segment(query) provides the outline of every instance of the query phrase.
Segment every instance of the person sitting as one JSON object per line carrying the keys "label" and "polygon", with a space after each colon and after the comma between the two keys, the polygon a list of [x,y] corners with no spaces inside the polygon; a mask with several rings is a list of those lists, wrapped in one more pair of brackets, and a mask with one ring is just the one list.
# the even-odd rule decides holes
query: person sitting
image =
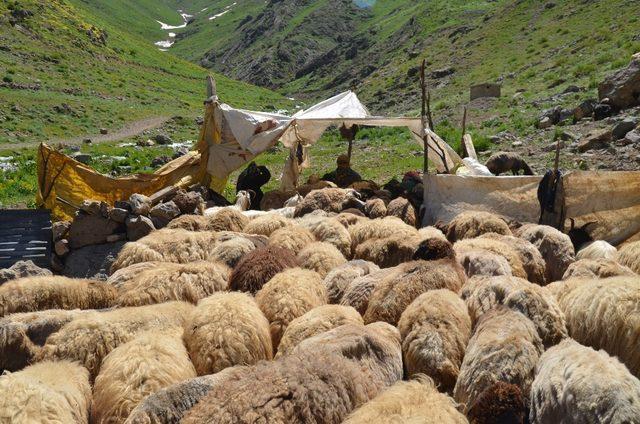
{"label": "person sitting", "polygon": [[361,176],[355,171],[351,169],[348,156],[343,154],[337,158],[337,166],[336,170],[326,174],[322,177],[323,180],[332,182],[341,188],[345,188],[355,182],[362,181]]}
{"label": "person sitting", "polygon": [[252,162],[239,174],[236,186],[236,193],[242,190],[251,190],[256,193],[251,200],[250,210],[260,210],[260,203],[263,197],[263,193],[261,187],[267,183],[271,179],[271,174],[266,166],[257,166],[255,162]]}

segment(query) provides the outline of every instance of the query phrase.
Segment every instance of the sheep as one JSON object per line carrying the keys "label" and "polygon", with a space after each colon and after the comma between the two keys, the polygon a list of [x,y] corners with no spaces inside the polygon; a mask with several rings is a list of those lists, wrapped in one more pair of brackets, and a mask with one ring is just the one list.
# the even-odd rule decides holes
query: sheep
{"label": "sheep", "polygon": [[513,236],[504,235],[493,233],[486,233],[478,237],[497,240],[507,244],[512,248],[519,257],[525,271],[527,275],[526,278],[533,283],[543,286],[546,284],[545,274],[546,268],[545,262],[539,250],[531,243],[523,239]]}
{"label": "sheep", "polygon": [[414,207],[406,198],[398,197],[390,202],[387,206],[387,216],[393,216],[397,217],[401,219],[407,224],[415,228],[417,221],[417,214]]}
{"label": "sheep", "polygon": [[505,221],[498,216],[484,211],[464,211],[457,215],[449,224],[447,233],[447,237],[452,243],[464,239],[477,237],[485,233],[495,233],[505,235],[513,235]]}
{"label": "sheep", "polygon": [[[244,190],[237,191],[236,197],[235,204],[231,206],[216,206],[208,208],[204,211],[204,216],[209,216],[214,215],[222,211],[229,210],[234,210],[238,212],[245,211],[249,209],[251,202],[252,192]],[[252,194],[255,195],[255,193]]]}
{"label": "sheep", "polygon": [[440,390],[450,392],[455,385],[464,354],[465,348],[471,334],[471,323],[465,303],[454,292],[444,289],[428,291],[417,297],[403,312],[398,323],[398,328],[402,338],[402,346],[404,363],[407,377],[419,374],[425,374],[434,379]]}
{"label": "sheep", "polygon": [[68,359],[78,361],[89,370],[91,381],[98,374],[103,358],[116,347],[133,339],[136,335],[148,330],[165,331],[182,326],[186,316],[193,307],[190,303],[173,301],[155,305],[122,308],[104,312],[98,312],[86,313],[63,326],[60,330],[50,335],[35,359],[40,360]]}
{"label": "sheep", "polygon": [[315,422],[331,424],[342,422],[351,411],[376,396],[380,391],[402,378],[401,354],[398,341],[379,330],[366,326],[344,325],[305,340],[292,353],[272,362],[263,361],[255,365],[237,370],[236,375],[213,387],[182,419],[181,424],[195,424],[244,422]]}
{"label": "sheep", "polygon": [[365,215],[372,219],[381,218],[387,215],[387,207],[385,203],[382,199],[377,198],[373,198],[366,201],[364,208]]}
{"label": "sheep", "polygon": [[568,339],[549,349],[542,355],[536,368],[536,376],[531,387],[531,398],[529,420],[532,424],[553,423],[636,423],[640,415],[640,381],[629,373],[628,369],[614,357],[609,356],[604,350],[597,351],[581,345],[572,339]]}
{"label": "sheep", "polygon": [[459,259],[464,257],[463,252],[470,250],[484,250],[498,255],[504,257],[507,261],[511,269],[511,274],[517,277],[526,278],[527,274],[517,252],[508,244],[499,240],[486,238],[475,238],[471,239],[464,239],[459,241],[454,244],[454,249]]}
{"label": "sheep", "polygon": [[244,228],[244,232],[248,234],[256,234],[269,236],[274,232],[279,229],[293,224],[293,221],[280,215],[269,213],[269,214],[258,216],[250,220]]}
{"label": "sheep", "polygon": [[348,228],[352,242],[352,252],[354,252],[356,247],[367,240],[384,238],[392,236],[404,236],[409,237],[414,236],[418,233],[415,228],[408,225],[396,217],[384,217],[386,218],[373,220],[364,220],[353,225]]}
{"label": "sheep", "polygon": [[470,408],[474,400],[479,398],[482,393],[498,381],[517,385],[525,397],[525,404],[528,403],[528,394],[534,375],[534,369],[539,357],[544,349],[535,327],[531,321],[519,312],[511,310],[505,307],[498,307],[484,314],[480,319],[468,344],[460,370],[459,376],[454,388],[454,399],[458,402],[464,404],[465,414]]}
{"label": "sheep", "polygon": [[617,254],[616,259],[619,263],[628,267],[633,271],[638,274],[640,274],[640,241],[635,241],[625,245],[619,250]]}
{"label": "sheep", "polygon": [[110,285],[118,289],[123,285],[133,279],[137,277],[137,275],[147,270],[155,267],[159,263],[167,263],[165,262],[149,261],[151,262],[141,262],[130,265],[120,269],[114,272],[107,278],[106,282]]}
{"label": "sheep", "polygon": [[566,280],[570,278],[590,278],[594,279],[601,278],[606,278],[616,276],[635,276],[636,274],[629,268],[621,264],[614,260],[606,259],[579,259],[568,267],[561,280]]}
{"label": "sheep", "polygon": [[595,260],[600,259],[604,259],[615,260],[618,250],[613,246],[607,242],[603,240],[596,240],[585,244],[580,247],[576,254],[576,260],[587,259]]}
{"label": "sheep", "polygon": [[300,217],[316,210],[321,210],[338,213],[344,209],[349,208],[351,204],[355,203],[364,205],[365,204],[357,199],[357,192],[352,189],[330,188],[313,190],[307,194],[303,200],[295,207],[294,217]]}
{"label": "sheep", "polygon": [[511,171],[513,175],[519,175],[519,171],[523,171],[523,175],[534,175],[534,172],[521,156],[513,152],[496,152],[486,161],[486,166],[492,174],[497,175]]}
{"label": "sheep", "polygon": [[348,424],[390,423],[407,423],[412,422],[430,424],[464,424],[468,423],[467,419],[456,409],[456,405],[452,398],[439,392],[431,379],[425,376],[417,376],[413,381],[400,381],[387,389],[352,413],[343,423]]}
{"label": "sheep", "polygon": [[383,280],[399,273],[397,267],[392,268],[388,268],[370,272],[368,275],[364,275],[356,278],[347,286],[341,299],[339,304],[346,306],[352,306],[363,316],[369,306],[369,300],[375,287],[380,284]]}
{"label": "sheep", "polygon": [[117,306],[140,306],[164,302],[172,300],[181,300],[196,304],[201,299],[210,295],[215,292],[227,289],[229,277],[231,271],[225,264],[200,261],[184,264],[165,262],[156,262],[152,268],[144,270],[131,278],[130,280],[120,285],[116,302]]}
{"label": "sheep", "polygon": [[230,231],[241,232],[248,223],[250,219],[241,212],[233,207],[225,207],[212,214],[208,214],[205,210],[205,217],[207,220],[207,224],[204,230],[213,231]]}
{"label": "sheep", "polygon": [[472,424],[490,424],[501,423],[524,424],[526,423],[528,405],[525,404],[525,399],[520,388],[517,385],[505,383],[501,381],[497,381],[488,387],[476,398],[468,409],[467,416]]}
{"label": "sheep", "polygon": [[561,279],[569,265],[575,261],[575,254],[573,245],[570,238],[565,234],[552,227],[544,225],[526,224],[519,228],[517,232],[517,236],[532,243],[540,252],[546,264],[545,273],[545,278],[548,283]]}
{"label": "sheep", "polygon": [[184,329],[184,341],[196,369],[198,375],[211,374],[231,366],[253,364],[262,359],[272,359],[273,353],[269,322],[251,296],[245,293],[232,292],[230,293],[217,293],[202,300],[186,319]]}
{"label": "sheep", "polygon": [[383,238],[375,238],[367,240],[357,246],[354,252],[354,258],[369,261],[374,263],[381,268],[386,268],[396,266],[404,262],[412,260],[420,242],[418,235],[409,236],[402,234],[398,234]]}
{"label": "sheep", "polygon": [[418,232],[419,237],[423,240],[434,238],[440,239],[446,241],[447,239],[444,233],[439,229],[433,226],[427,226],[419,229]]}
{"label": "sheep", "polygon": [[288,268],[297,267],[297,261],[293,251],[274,246],[269,246],[256,249],[243,256],[234,268],[229,279],[229,286],[230,290],[247,292],[254,294],[261,289],[263,285],[278,273]]}
{"label": "sheep", "polygon": [[[446,258],[455,260],[456,258],[455,252],[450,242],[443,237],[436,236],[426,238],[421,241],[420,242],[414,252],[412,258],[414,260],[431,260],[444,259]],[[426,237],[423,235],[419,234],[419,237]]]}
{"label": "sheep", "polygon": [[361,260],[352,260],[331,270],[324,278],[324,283],[327,290],[328,298],[328,302],[332,304],[336,304],[340,302],[345,291],[351,282],[358,277],[360,277],[379,270],[379,267],[373,263]]}
{"label": "sheep", "polygon": [[313,271],[296,268],[291,268],[277,274],[264,285],[256,294],[256,302],[269,321],[270,331],[274,349],[278,347],[282,335],[291,321],[316,307],[327,303],[327,296],[326,289],[319,274]]}
{"label": "sheep", "polygon": [[466,249],[459,252],[458,259],[468,278],[479,276],[497,276],[501,275],[512,276],[512,271],[511,266],[504,256],[482,249]]}
{"label": "sheep", "polygon": [[[311,232],[318,241],[330,243],[336,247],[346,259],[351,256],[351,238],[349,233],[345,227],[335,218],[320,218],[318,219],[300,220],[298,224],[311,231]],[[304,216],[308,217],[309,215]]]}
{"label": "sheep", "polygon": [[316,272],[323,278],[333,269],[346,263],[347,261],[339,250],[332,244],[324,242],[315,242],[310,244],[300,251],[297,256],[297,261],[302,268],[308,269]]}
{"label": "sheep", "polygon": [[88,423],[89,404],[91,397],[91,389],[89,383],[87,370],[78,364],[68,361],[47,361],[32,365],[19,372],[5,374],[0,376],[0,420],[4,423],[37,423],[48,424],[67,423],[84,424]]}
{"label": "sheep", "polygon": [[374,287],[369,300],[367,309],[363,316],[365,323],[371,323],[377,321],[382,321],[396,325],[402,313],[409,304],[421,294],[429,290],[446,288],[456,292],[460,289],[466,280],[464,272],[454,259],[441,259],[434,261],[414,261],[401,264],[397,268],[397,272],[384,279]]}
{"label": "sheep", "polygon": [[367,218],[351,212],[352,211],[344,211],[335,216],[335,219],[339,222],[347,229],[351,226],[356,224],[360,222],[367,221]]}
{"label": "sheep", "polygon": [[165,228],[170,229],[181,229],[191,231],[204,231],[207,229],[207,225],[208,221],[207,217],[200,215],[185,214],[177,217],[169,222]]}
{"label": "sheep", "polygon": [[559,305],[565,315],[570,336],[579,343],[598,349],[603,349],[611,355],[616,356],[624,363],[635,376],[640,376],[640,276],[622,276],[603,279],[589,280],[569,280],[562,283],[565,287],[555,294]]}
{"label": "sheep", "polygon": [[138,336],[133,340],[119,346],[110,352],[104,359],[99,373],[95,380],[91,413],[92,423],[98,424],[117,423],[123,423],[135,407],[147,396],[161,389],[196,376],[195,370],[181,341],[179,330],[168,334],[157,333],[152,331]]}
{"label": "sheep", "polygon": [[268,215],[277,215],[286,218],[293,218],[295,211],[295,207],[302,201],[303,197],[297,193],[287,200],[281,208],[264,210],[252,210],[242,211],[243,215],[247,216],[248,218],[253,219],[256,217]]}
{"label": "sheep", "polygon": [[50,309],[98,309],[112,306],[116,297],[116,289],[103,282],[84,279],[73,279],[61,276],[37,276],[35,277],[28,277],[12,280],[0,286],[0,317],[17,312],[29,312]]}
{"label": "sheep", "polygon": [[305,228],[297,225],[292,225],[277,230],[269,236],[269,245],[291,250],[294,252],[298,252],[308,245],[315,241],[315,238],[311,232]]}
{"label": "sheep", "polygon": [[236,238],[219,243],[214,249],[212,253],[213,260],[215,260],[223,263],[227,266],[231,268],[235,267],[242,257],[256,248],[255,244],[250,239],[242,237],[236,237]]}
{"label": "sheep", "polygon": [[111,273],[136,263],[153,261],[185,263],[201,260],[210,260],[216,244],[216,233],[207,231],[199,232],[188,231],[183,229],[160,229],[136,241],[126,243],[111,266]]}
{"label": "sheep", "polygon": [[364,325],[361,315],[352,307],[337,305],[323,305],[312,309],[301,316],[292,320],[284,332],[275,358],[288,354],[301,342],[306,339],[345,324]]}

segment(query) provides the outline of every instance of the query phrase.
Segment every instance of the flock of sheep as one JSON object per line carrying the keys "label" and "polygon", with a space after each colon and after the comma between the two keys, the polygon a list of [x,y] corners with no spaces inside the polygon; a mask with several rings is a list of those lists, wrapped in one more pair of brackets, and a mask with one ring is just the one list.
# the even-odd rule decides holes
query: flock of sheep
{"label": "flock of sheep", "polygon": [[10,281],[0,286],[0,395],[0,423],[235,423],[239,422],[362,423],[394,422],[451,423],[639,423],[640,411],[640,242],[628,243],[619,250],[600,240],[575,249],[568,236],[549,226],[513,223],[486,212],[463,212],[447,225],[417,229],[415,211],[405,199],[370,199],[354,211],[354,191],[333,188],[313,191],[293,205],[270,213],[248,214],[233,206],[208,211],[206,215],[186,215],[120,250],[107,282],[61,277],[31,277]]}

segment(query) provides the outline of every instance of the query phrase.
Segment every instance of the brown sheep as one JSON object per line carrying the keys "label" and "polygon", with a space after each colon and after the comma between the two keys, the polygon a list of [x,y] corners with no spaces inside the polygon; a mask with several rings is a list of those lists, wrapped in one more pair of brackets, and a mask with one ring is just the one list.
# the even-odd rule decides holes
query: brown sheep
{"label": "brown sheep", "polygon": [[501,241],[509,245],[518,255],[522,263],[524,269],[527,275],[527,279],[533,283],[543,286],[546,284],[545,274],[546,268],[545,262],[539,250],[531,243],[523,239],[517,237],[493,233],[485,233],[479,238],[487,238]]}
{"label": "brown sheep", "polygon": [[342,253],[345,258],[351,257],[351,238],[348,231],[337,219],[328,217],[330,218],[321,218],[299,221],[299,225],[309,229],[318,241],[325,242],[332,244]]}
{"label": "brown sheep", "polygon": [[401,219],[407,224],[413,227],[415,227],[417,223],[417,214],[415,209],[411,203],[407,199],[399,197],[390,202],[387,206],[387,216],[393,216],[397,217]]}
{"label": "brown sheep", "polygon": [[420,238],[416,235],[407,237],[404,233],[383,238],[375,238],[365,241],[357,246],[354,253],[354,258],[369,261],[374,263],[381,268],[386,268],[396,266],[404,262],[412,260],[417,249],[420,243]]}
{"label": "brown sheep", "polygon": [[313,190],[307,194],[301,202],[295,207],[294,217],[300,217],[317,210],[322,210],[329,212],[339,213],[344,209],[348,208],[351,200],[355,198],[355,190],[351,189],[331,188],[324,188],[326,189]]}
{"label": "brown sheep", "polygon": [[358,214],[353,213],[350,209],[349,211],[344,211],[334,217],[342,225],[347,229],[353,225],[368,220],[365,217]]}
{"label": "brown sheep", "polygon": [[619,250],[617,254],[616,259],[619,263],[628,267],[636,273],[640,275],[640,241],[635,241],[625,245]]}
{"label": "brown sheep", "polygon": [[533,171],[522,157],[516,153],[512,152],[496,152],[488,159],[485,166],[487,167],[492,174],[497,175],[508,172],[512,172],[513,175],[518,175],[521,170],[524,175],[534,175]]}
{"label": "brown sheep", "polygon": [[270,331],[274,349],[278,347],[282,335],[291,321],[316,307],[327,303],[327,293],[321,277],[316,272],[299,268],[292,268],[277,274],[262,287],[256,294],[256,302],[270,323]]}
{"label": "brown sheep", "polygon": [[269,237],[269,245],[285,249],[288,249],[294,252],[298,252],[316,240],[313,234],[307,229],[297,225],[286,226],[273,232]]}
{"label": "brown sheep", "polygon": [[387,207],[384,201],[378,198],[374,198],[366,201],[364,208],[364,212],[368,217],[372,219],[381,218],[387,215]]}
{"label": "brown sheep", "polygon": [[457,257],[459,262],[468,278],[477,277],[484,277],[505,275],[512,276],[512,269],[507,260],[502,256],[484,249],[463,249]]}
{"label": "brown sheep", "polygon": [[288,268],[292,268],[298,265],[295,255],[292,251],[274,246],[269,246],[256,249],[243,256],[233,270],[229,280],[229,290],[248,292],[253,294],[260,290],[265,283],[278,273]]}
{"label": "brown sheep", "polygon": [[397,267],[398,273],[383,280],[375,286],[369,300],[367,309],[364,315],[365,324],[377,321],[385,321],[395,326],[406,307],[421,294],[430,290],[445,288],[457,292],[463,285],[466,280],[464,272],[455,260],[447,259],[432,261],[416,261],[404,263]]}
{"label": "brown sheep", "polygon": [[293,221],[276,213],[272,213],[264,215],[258,216],[249,221],[243,231],[248,234],[254,234],[263,235],[269,237],[272,233],[281,228],[293,225]]}
{"label": "brown sheep", "polygon": [[402,339],[403,356],[406,373],[409,377],[418,374],[425,374],[434,379],[440,390],[450,392],[453,388],[457,379],[467,343],[471,334],[471,323],[465,303],[454,292],[444,289],[427,291],[416,298],[401,315],[398,325]]}
{"label": "brown sheep", "polygon": [[419,229],[418,234],[422,240],[435,238],[447,241],[445,234],[439,229],[433,226],[427,226]]}
{"label": "brown sheep", "polygon": [[225,207],[212,215],[206,216],[207,224],[204,230],[213,231],[227,231],[242,232],[249,221],[249,218],[244,215],[241,211],[233,207]]}
{"label": "brown sheep", "polygon": [[168,334],[150,332],[138,336],[133,340],[119,346],[109,353],[104,359],[99,373],[95,380],[92,406],[91,411],[92,423],[99,424],[123,423],[135,407],[147,396],[161,389],[196,376],[195,370],[181,341],[179,330]]}
{"label": "brown sheep", "polygon": [[185,214],[177,217],[169,222],[165,228],[170,229],[181,229],[191,231],[206,231],[208,221],[207,217],[200,215]]}
{"label": "brown sheep", "polygon": [[500,423],[521,424],[525,424],[527,419],[527,411],[528,407],[520,389],[517,385],[505,383],[501,381],[497,381],[482,392],[469,408],[467,415],[471,423],[476,424],[495,424]]}
{"label": "brown sheep", "polygon": [[409,237],[414,236],[418,233],[415,228],[408,225],[396,217],[384,217],[386,218],[373,220],[366,219],[353,225],[348,228],[352,242],[352,252],[355,252],[356,247],[367,240],[386,238],[392,236],[404,236]]}
{"label": "brown sheep", "polygon": [[513,235],[505,221],[498,216],[484,211],[464,211],[459,214],[449,223],[447,237],[452,243],[463,239],[474,238],[486,233],[495,233],[505,235]]}
{"label": "brown sheep", "polygon": [[17,312],[30,312],[51,309],[98,309],[110,307],[114,304],[116,293],[115,288],[103,282],[84,279],[73,279],[61,276],[37,276],[35,277],[28,277],[12,280],[0,286],[0,317]]}
{"label": "brown sheep", "polygon": [[338,304],[347,288],[352,281],[357,278],[379,270],[379,267],[373,263],[361,260],[352,260],[331,270],[324,278],[324,283],[327,289],[328,299],[329,303],[334,304]]}
{"label": "brown sheep", "polygon": [[563,276],[561,280],[566,280],[570,278],[589,278],[591,279],[606,278],[617,276],[635,276],[636,274],[629,268],[621,264],[614,260],[604,259],[598,259],[594,260],[590,259],[581,259],[571,264],[570,264]]}
{"label": "brown sheep", "polygon": [[[429,237],[422,240],[418,245],[412,257],[413,260],[425,260],[450,259],[456,259],[456,255],[451,243],[446,240],[446,238],[434,237]],[[421,233],[420,237],[425,237]]]}
{"label": "brown sheep", "polygon": [[218,293],[202,300],[186,319],[184,330],[184,341],[197,371],[198,375],[212,374],[235,365],[249,365],[263,359],[273,359],[273,350],[269,328],[269,322],[265,317],[252,297],[244,293],[232,292],[230,293]]}
{"label": "brown sheep", "polygon": [[395,268],[388,268],[370,272],[368,275],[364,275],[356,278],[347,286],[341,299],[340,304],[346,306],[352,306],[363,316],[369,306],[369,300],[374,289],[378,285],[385,279],[400,272],[398,268],[394,267]]}
{"label": "brown sheep", "polygon": [[573,245],[569,236],[552,227],[544,225],[526,224],[519,228],[517,232],[517,236],[532,243],[540,252],[546,264],[545,277],[547,283],[557,281],[561,279],[569,265],[575,261],[575,253]]}
{"label": "brown sheep", "polygon": [[484,238],[476,238],[472,239],[466,239],[459,241],[454,244],[454,249],[459,258],[463,258],[463,252],[470,250],[483,250],[502,256],[506,259],[510,266],[512,275],[522,278],[526,278],[527,274],[524,269],[523,264],[516,250],[510,247],[510,245],[499,240]]}
{"label": "brown sheep", "polygon": [[323,278],[333,269],[346,263],[347,261],[339,250],[332,244],[324,242],[315,242],[310,244],[300,251],[297,256],[297,261],[302,268],[308,269],[316,272]]}

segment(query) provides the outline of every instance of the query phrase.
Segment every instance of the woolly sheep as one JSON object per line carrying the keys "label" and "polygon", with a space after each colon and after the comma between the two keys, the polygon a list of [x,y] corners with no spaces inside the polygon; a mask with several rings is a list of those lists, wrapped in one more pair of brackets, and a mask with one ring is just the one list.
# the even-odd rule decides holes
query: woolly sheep
{"label": "woolly sheep", "polygon": [[390,339],[378,331],[364,326],[344,325],[304,341],[292,353],[272,362],[263,361],[253,366],[237,370],[236,375],[211,389],[183,418],[181,424],[195,424],[245,422],[316,422],[330,424],[342,422],[351,411],[376,396],[381,390],[402,378],[401,354],[398,342]]}
{"label": "woolly sheep", "polygon": [[347,286],[340,302],[341,305],[354,307],[363,316],[368,307],[371,294],[376,286],[380,284],[385,279],[400,272],[396,267],[393,268],[388,268],[370,272],[368,275],[364,275],[356,278]]}
{"label": "woolly sheep", "polygon": [[594,279],[601,278],[606,278],[616,276],[635,276],[636,274],[629,268],[621,264],[614,260],[606,259],[580,259],[569,265],[561,280],[566,280],[570,278],[590,278]]}
{"label": "woolly sheep", "polygon": [[137,263],[155,261],[185,263],[201,260],[210,260],[216,244],[216,233],[207,231],[196,232],[179,229],[160,229],[136,241],[126,243],[111,266],[112,273],[120,269]]}
{"label": "woolly sheep", "polygon": [[383,238],[374,238],[363,242],[356,247],[354,253],[354,258],[370,261],[382,268],[386,268],[396,266],[404,262],[411,261],[418,247],[420,240],[417,235],[409,236],[402,234],[398,234]]}
{"label": "woolly sheep", "polygon": [[414,261],[401,264],[397,268],[397,273],[383,280],[375,286],[369,300],[367,309],[363,316],[365,323],[371,323],[377,321],[384,321],[396,325],[402,313],[409,304],[421,294],[430,290],[445,288],[457,292],[462,286],[466,279],[463,271],[454,259],[442,259],[434,261]]}
{"label": "woolly sheep", "polygon": [[411,203],[407,199],[400,197],[392,200],[387,206],[387,216],[394,216],[399,218],[409,225],[415,227],[417,222],[417,215],[415,209]]}
{"label": "woolly sheep", "polygon": [[622,276],[603,279],[577,281],[571,280],[560,283],[567,286],[557,296],[559,305],[565,315],[570,336],[579,343],[598,349],[603,349],[613,356],[617,356],[629,369],[636,377],[640,376],[640,276]]}
{"label": "woolly sheep", "polygon": [[98,309],[112,306],[116,296],[116,290],[111,286],[102,282],[84,279],[73,279],[61,276],[37,276],[35,277],[26,277],[12,280],[0,286],[0,317],[17,312],[29,312],[50,309]]}
{"label": "woolly sheep", "polygon": [[428,291],[417,297],[403,312],[398,323],[398,328],[401,334],[403,355],[405,369],[408,376],[423,373],[434,379],[440,390],[450,392],[453,388],[457,379],[467,343],[471,334],[471,323],[465,303],[454,292],[445,289]]}
{"label": "woolly sheep", "polygon": [[230,231],[241,232],[249,222],[249,218],[243,215],[241,211],[233,207],[224,207],[217,212],[211,215],[205,217],[207,220],[206,230],[213,231]]}
{"label": "woolly sheep", "polygon": [[508,276],[512,275],[512,270],[510,264],[504,256],[482,249],[464,249],[458,253],[457,257],[468,278],[480,276],[495,276],[504,275]]}
{"label": "woolly sheep", "polygon": [[298,252],[308,245],[315,241],[315,238],[311,232],[305,228],[296,225],[292,225],[277,230],[269,236],[269,244],[272,246],[288,249],[294,252]]}
{"label": "woolly sheep", "polygon": [[256,234],[269,236],[274,232],[279,229],[293,224],[292,220],[286,218],[278,214],[272,213],[255,217],[248,222],[243,231],[248,234]]}
{"label": "woolly sheep", "polygon": [[204,216],[200,215],[184,214],[170,221],[165,228],[170,229],[181,229],[191,231],[203,231],[207,230],[208,219]]}
{"label": "woolly sheep", "polygon": [[545,278],[548,283],[561,279],[569,265],[575,261],[575,254],[573,245],[569,236],[552,227],[544,225],[526,224],[519,228],[517,232],[517,236],[530,242],[539,250],[546,264],[545,271]]}
{"label": "woolly sheep", "polygon": [[531,282],[542,286],[546,284],[545,276],[546,264],[539,250],[531,243],[523,239],[513,236],[491,233],[486,233],[478,237],[497,240],[507,244],[512,248],[519,257],[527,276],[526,278]]}
{"label": "woolly sheep", "polygon": [[256,293],[268,281],[278,273],[286,269],[297,266],[297,261],[293,252],[287,249],[283,249],[276,246],[269,246],[256,249],[243,256],[233,270],[229,280],[229,286],[230,290],[240,291],[252,293]]}
{"label": "woolly sheep", "polygon": [[323,278],[333,269],[346,263],[347,261],[339,250],[332,244],[324,242],[315,242],[308,245],[297,254],[297,261],[302,268],[308,269],[316,272]]}
{"label": "woolly sheep", "polygon": [[366,201],[364,208],[364,212],[368,217],[372,219],[381,218],[387,215],[387,207],[384,201],[378,198],[374,198]]}
{"label": "woolly sheep", "polygon": [[619,250],[617,254],[616,259],[619,263],[628,267],[636,273],[640,275],[640,241],[636,241],[625,245]]}
{"label": "woolly sheep", "polygon": [[335,219],[343,225],[347,230],[351,226],[356,224],[360,222],[367,221],[365,217],[360,215],[345,211],[344,211],[339,214],[335,216]]}
{"label": "woolly sheep", "polygon": [[213,260],[221,262],[232,268],[235,267],[242,257],[256,248],[255,244],[249,239],[241,237],[236,238],[219,243],[214,249],[212,253]]}
{"label": "woolly sheep", "polygon": [[190,303],[173,301],[155,305],[121,308],[110,311],[86,313],[66,324],[57,332],[50,335],[35,360],[60,359],[65,359],[78,361],[88,369],[92,380],[98,374],[103,358],[116,347],[133,339],[136,335],[148,330],[160,332],[182,327],[186,316],[193,307]]}
{"label": "woolly sheep", "polygon": [[160,303],[172,300],[186,301],[195,304],[201,299],[210,295],[215,292],[227,289],[229,276],[231,271],[225,264],[201,261],[184,264],[164,262],[156,262],[153,267],[133,275],[131,279],[121,284],[118,289],[117,306],[139,306]]}
{"label": "woolly sheep", "polygon": [[166,263],[164,262],[149,261],[151,262],[142,262],[133,264],[117,270],[110,275],[107,280],[107,283],[114,287],[118,289],[123,285],[133,279],[139,274],[146,270],[151,269],[155,267],[157,263]]}
{"label": "woolly sheep", "polygon": [[534,369],[539,357],[544,350],[542,343],[532,322],[522,314],[504,307],[498,307],[484,314],[480,319],[469,341],[454,390],[454,399],[458,402],[464,404],[465,413],[469,410],[473,401],[479,397],[486,389],[498,381],[517,385],[528,400],[529,390],[534,377]]}
{"label": "woolly sheep", "polygon": [[109,353],[104,359],[99,373],[95,380],[91,411],[92,423],[100,424],[123,423],[135,407],[147,396],[161,389],[176,383],[195,377],[196,373],[185,348],[181,341],[180,332],[175,331],[170,334],[165,334],[150,332],[138,336],[133,340],[119,346]]}
{"label": "woolly sheep", "polygon": [[273,359],[273,350],[269,326],[269,321],[265,317],[252,297],[244,293],[232,292],[230,293],[217,293],[201,301],[186,319],[184,330],[184,341],[197,371],[198,375],[211,374],[231,366],[253,364],[262,359]]}
{"label": "woolly sheep", "polygon": [[336,247],[342,254],[346,258],[351,257],[351,238],[349,233],[345,227],[336,218],[321,218],[319,219],[303,220],[298,223],[312,232],[317,241],[330,243]]}
{"label": "woolly sheep", "polygon": [[407,423],[412,422],[430,424],[464,424],[468,423],[467,419],[456,409],[456,405],[452,398],[444,394],[439,393],[432,380],[424,376],[418,376],[415,380],[398,382],[384,391],[352,413],[343,424],[396,423]]}
{"label": "woolly sheep", "polygon": [[276,356],[276,358],[289,353],[303,340],[345,324],[364,325],[361,315],[352,307],[337,305],[323,305],[312,309],[301,316],[291,321],[284,332]]}
{"label": "woolly sheep", "polygon": [[597,240],[582,245],[579,250],[576,254],[576,260],[587,259],[595,260],[600,259],[604,259],[615,260],[618,250],[613,246],[607,242],[603,240]]}
{"label": "woolly sheep", "polygon": [[313,271],[296,268],[291,268],[277,274],[262,287],[256,294],[256,302],[269,321],[271,337],[274,349],[278,347],[282,335],[291,321],[303,315],[308,311],[316,307],[327,303],[327,296],[326,289],[319,274]]}
{"label": "woolly sheep", "polygon": [[21,424],[33,423],[50,424],[67,423],[84,424],[88,422],[89,403],[91,398],[91,389],[89,383],[87,370],[78,364],[67,361],[47,361],[32,365],[19,372],[5,374],[0,376],[0,420],[4,423]]}
{"label": "woolly sheep", "polygon": [[301,202],[295,207],[294,217],[300,217],[317,210],[321,210],[338,213],[350,206],[348,205],[351,200],[356,198],[356,192],[352,189],[329,188],[313,190],[307,194]]}
{"label": "woolly sheep", "polygon": [[357,278],[375,271],[379,270],[379,267],[373,263],[361,260],[352,260],[331,270],[324,278],[324,283],[327,290],[328,298],[329,303],[335,304],[339,303],[343,296],[344,292],[352,281]]}
{"label": "woolly sheep", "polygon": [[427,226],[419,229],[418,232],[419,237],[423,240],[435,238],[443,240],[447,240],[447,239],[443,232],[439,229],[433,226]]}
{"label": "woolly sheep", "polygon": [[472,424],[494,424],[498,423],[521,424],[526,424],[526,420],[528,407],[521,390],[517,385],[505,383],[501,381],[497,381],[485,389],[474,401],[468,409],[467,416]]}
{"label": "woolly sheep", "polygon": [[494,233],[506,235],[513,235],[505,221],[498,216],[484,211],[464,211],[459,214],[449,223],[447,237],[452,243],[463,239],[474,238],[486,233]]}
{"label": "woolly sheep", "polygon": [[471,239],[464,239],[459,241],[454,244],[454,249],[458,257],[463,257],[463,252],[470,250],[483,250],[502,256],[506,259],[510,266],[512,275],[517,277],[526,278],[527,276],[522,263],[518,254],[510,245],[502,241],[488,238],[475,238]]}
{"label": "woolly sheep", "polygon": [[352,252],[354,252],[357,246],[367,240],[378,238],[379,239],[394,236],[404,236],[409,237],[414,236],[418,233],[415,228],[408,225],[396,217],[386,217],[382,219],[370,220],[365,219],[348,228],[352,242]]}
{"label": "woolly sheep", "polygon": [[596,351],[588,347],[583,346],[571,339],[567,339],[558,345],[547,350],[541,357],[536,369],[536,376],[531,387],[531,406],[529,419],[532,424],[555,423],[636,423],[640,415],[640,380],[631,375],[625,366],[602,350]]}
{"label": "woolly sheep", "polygon": [[423,240],[419,243],[411,259],[417,260],[421,259],[423,260],[452,259],[456,259],[455,252],[451,243],[446,238],[442,238],[435,236],[437,237],[430,237]]}

